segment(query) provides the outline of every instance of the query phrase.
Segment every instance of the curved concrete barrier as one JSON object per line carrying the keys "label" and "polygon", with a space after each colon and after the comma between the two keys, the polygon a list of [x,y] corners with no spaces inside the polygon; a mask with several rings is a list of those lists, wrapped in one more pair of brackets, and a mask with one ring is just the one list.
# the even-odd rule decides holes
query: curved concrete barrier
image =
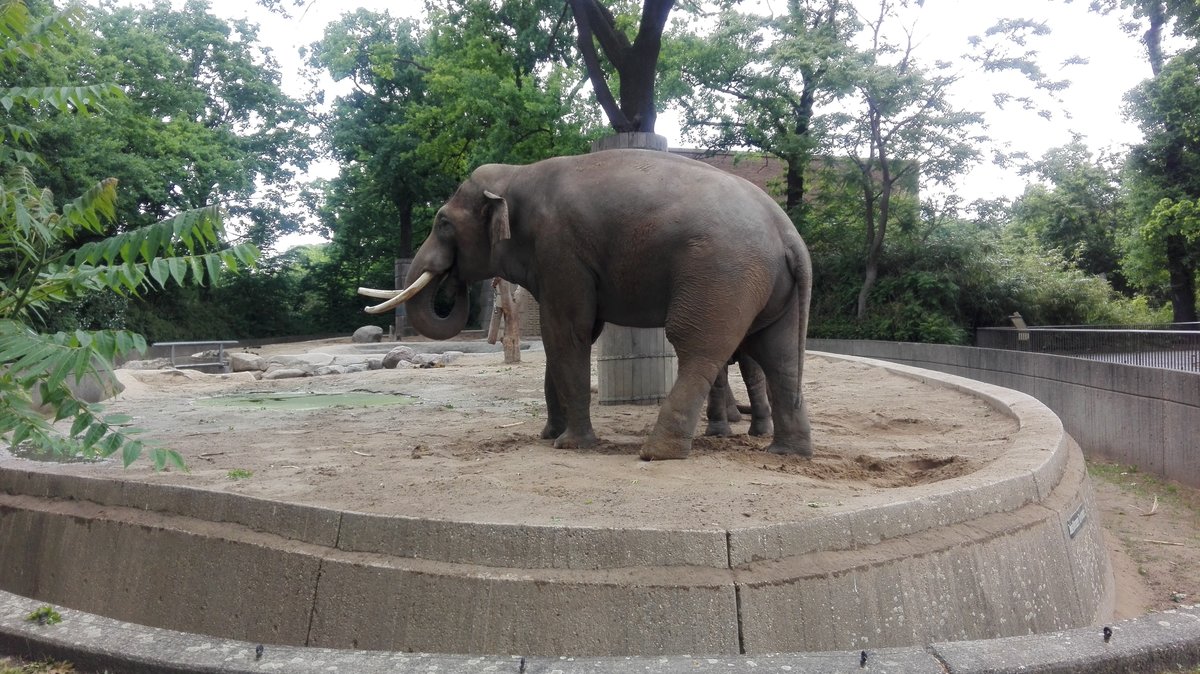
{"label": "curved concrete barrier", "polygon": [[971,378],[1030,394],[1051,409],[1088,456],[1137,466],[1141,470],[1200,489],[1200,452],[1195,451],[1195,440],[1200,434],[1200,373],[1120,364],[1058,355],[946,345],[875,341],[812,339],[809,348],[884,360]]}
{"label": "curved concrete barrier", "polygon": [[1200,664],[1200,606],[1186,606],[1113,624],[1107,639],[1099,626],[1044,634],[977,641],[939,642],[920,647],[811,653],[779,653],[760,656],[579,658],[575,657],[475,656],[331,649],[257,644],[251,641],[228,640],[138,625],[61,607],[63,623],[43,626],[24,618],[45,604],[0,590],[0,650],[36,659],[48,657],[71,660],[81,671],[114,671],[126,674],[287,672],[291,674],[324,674],[349,671],[358,674],[474,674],[478,672],[585,674],[710,674],[747,671],[800,672],[819,674],[864,671],[880,674],[1015,674],[1034,671],[1044,674],[1105,674],[1176,671]]}
{"label": "curved concrete barrier", "polygon": [[891,501],[813,510],[810,516],[778,524],[703,530],[520,525],[438,521],[337,511],[219,492],[0,467],[0,540],[22,542],[0,548],[0,589],[128,621],[185,631],[273,644],[431,652],[516,653],[534,656],[729,654],[879,648],[1045,632],[1095,624],[1111,615],[1112,580],[1080,452],[1053,414],[1030,396],[970,380],[878,361],[862,361],[902,375],[971,392],[1020,424],[1001,457],[976,472],[939,482],[893,490]]}

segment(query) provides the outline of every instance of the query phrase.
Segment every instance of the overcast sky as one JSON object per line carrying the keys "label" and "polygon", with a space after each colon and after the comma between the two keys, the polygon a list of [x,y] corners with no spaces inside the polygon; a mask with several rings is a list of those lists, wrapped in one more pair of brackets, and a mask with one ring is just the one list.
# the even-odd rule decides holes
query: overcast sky
{"label": "overcast sky", "polygon": [[[1004,111],[995,110],[990,95],[998,83],[981,74],[965,78],[956,96],[962,107],[987,113],[990,135],[1013,150],[1023,151],[1036,158],[1050,148],[1070,141],[1072,132],[1082,133],[1092,150],[1121,147],[1141,139],[1137,129],[1123,120],[1121,109],[1122,95],[1151,73],[1136,38],[1123,34],[1115,17],[1101,17],[1088,12],[1086,0],[1007,0],[998,3],[981,0],[926,0],[918,16],[915,31],[918,58],[927,64],[937,60],[958,61],[967,48],[969,36],[980,34],[999,18],[1027,17],[1046,21],[1054,31],[1051,38],[1034,45],[1042,54],[1042,66],[1051,77],[1065,76],[1074,84],[1062,95],[1071,119],[1061,114],[1048,121],[1014,106]],[[418,16],[423,10],[422,0],[314,0],[306,10],[285,18],[265,12],[250,0],[210,0],[214,13],[231,18],[249,18],[262,26],[261,38],[272,48],[283,69],[284,87],[294,95],[302,95],[312,85],[300,77],[297,49],[321,38],[325,24],[357,6],[404,16]],[[956,191],[967,198],[1019,195],[1027,181],[1011,170],[1002,170],[985,162],[963,178]],[[676,119],[670,112],[659,117],[657,132],[666,136],[673,147],[681,144]],[[1089,59],[1089,64],[1061,70],[1061,61],[1075,54]],[[765,5],[782,12],[785,0],[757,0]],[[337,170],[328,163],[317,170],[324,175]],[[872,6],[874,0],[858,0]]]}

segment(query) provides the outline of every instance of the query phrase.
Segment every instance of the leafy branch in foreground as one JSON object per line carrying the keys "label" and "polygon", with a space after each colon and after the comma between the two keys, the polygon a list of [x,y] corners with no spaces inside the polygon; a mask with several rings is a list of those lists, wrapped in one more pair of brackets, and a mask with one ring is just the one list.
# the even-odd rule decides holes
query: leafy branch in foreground
{"label": "leafy branch in foreground", "polygon": [[[147,289],[210,281],[225,270],[235,270],[253,264],[258,252],[251,243],[220,249],[222,234],[220,214],[216,206],[193,210],[150,226],[69,247],[81,235],[103,235],[114,213],[116,181],[106,180],[58,211],[49,192],[37,189],[23,170],[0,184],[0,264],[10,271],[0,281],[0,435],[13,447],[24,444],[42,452],[103,458],[119,453],[127,466],[147,449],[123,416],[104,416],[101,405],[87,402],[77,393],[79,382],[92,381],[103,387],[115,384],[112,363],[119,355],[146,349],[144,337],[128,331],[77,331],[39,334],[30,327],[51,303],[68,301],[88,292],[103,291],[135,295]],[[149,448],[150,459],[158,470],[170,464],[183,469],[182,457],[174,450]],[[52,424],[70,419],[71,427],[65,438]]]}
{"label": "leafy branch in foreground", "polygon": [[[155,447],[147,448],[125,415],[105,415],[102,407],[88,398],[101,399],[117,385],[112,364],[118,356],[147,348],[143,337],[133,332],[74,330],[41,335],[35,330],[52,304],[71,301],[93,292],[133,295],[172,284],[205,284],[226,270],[233,271],[253,264],[259,251],[250,243],[224,247],[220,209],[214,206],[185,211],[167,220],[116,235],[110,234],[116,211],[116,179],[106,179],[59,208],[51,191],[37,186],[28,166],[41,160],[31,149],[37,140],[29,130],[13,123],[10,114],[17,105],[36,112],[47,105],[64,114],[91,112],[104,98],[120,96],[120,90],[111,85],[0,88],[0,263],[0,439],[11,447],[70,456],[105,457],[120,453],[126,467],[147,451],[157,470],[172,465],[184,469],[183,459],[176,451]],[[53,37],[73,34],[82,16],[77,6],[35,20],[22,0],[0,0],[0,73],[22,58],[37,59],[43,50],[53,48]],[[99,395],[83,393],[97,384],[102,390]],[[69,431],[55,424],[70,422]]]}

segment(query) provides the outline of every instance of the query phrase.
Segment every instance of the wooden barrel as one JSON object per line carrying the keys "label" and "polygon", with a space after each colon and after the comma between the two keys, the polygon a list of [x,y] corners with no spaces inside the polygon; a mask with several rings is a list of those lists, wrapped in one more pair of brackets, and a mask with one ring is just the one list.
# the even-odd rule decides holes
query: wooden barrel
{"label": "wooden barrel", "polygon": [[598,341],[599,351],[597,362],[599,384],[597,401],[601,404],[656,404],[665,399],[677,377],[677,358],[673,347],[666,339],[664,330],[660,328],[632,328],[607,324]]}

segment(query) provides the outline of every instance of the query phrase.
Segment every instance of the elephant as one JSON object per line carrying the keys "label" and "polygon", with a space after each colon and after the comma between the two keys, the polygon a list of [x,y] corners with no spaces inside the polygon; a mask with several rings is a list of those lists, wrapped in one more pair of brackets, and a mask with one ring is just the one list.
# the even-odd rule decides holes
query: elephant
{"label": "elephant", "polygon": [[[663,327],[678,357],[678,375],[639,454],[643,460],[678,459],[688,456],[704,400],[732,355],[739,349],[761,366],[770,400],[774,433],[769,452],[812,457],[811,428],[801,386],[812,277],[808,248],[779,204],[754,184],[703,163],[659,151],[623,149],[552,158],[526,165],[486,164],[474,170],[436,214],[431,233],[414,256],[404,290],[359,289],[362,294],[388,300],[366,309],[379,314],[407,301],[407,315],[415,330],[432,339],[449,339],[467,324],[467,285],[496,275],[526,289],[539,303],[546,363],[544,388],[548,420],[541,434],[557,448],[591,448],[598,442],[590,417],[590,352],[605,323],[636,327]],[[435,295],[453,293],[454,304],[444,316],[434,308]]]}
{"label": "elephant", "polygon": [[764,375],[758,364],[744,354],[737,353],[730,364],[737,363],[745,384],[750,402],[746,407],[738,404],[728,383],[727,368],[721,368],[709,394],[707,405],[707,423],[705,435],[726,437],[732,435],[731,423],[740,421],[742,413],[751,415],[751,422],[747,433],[752,436],[763,437],[773,435],[773,429],[770,407]]}

